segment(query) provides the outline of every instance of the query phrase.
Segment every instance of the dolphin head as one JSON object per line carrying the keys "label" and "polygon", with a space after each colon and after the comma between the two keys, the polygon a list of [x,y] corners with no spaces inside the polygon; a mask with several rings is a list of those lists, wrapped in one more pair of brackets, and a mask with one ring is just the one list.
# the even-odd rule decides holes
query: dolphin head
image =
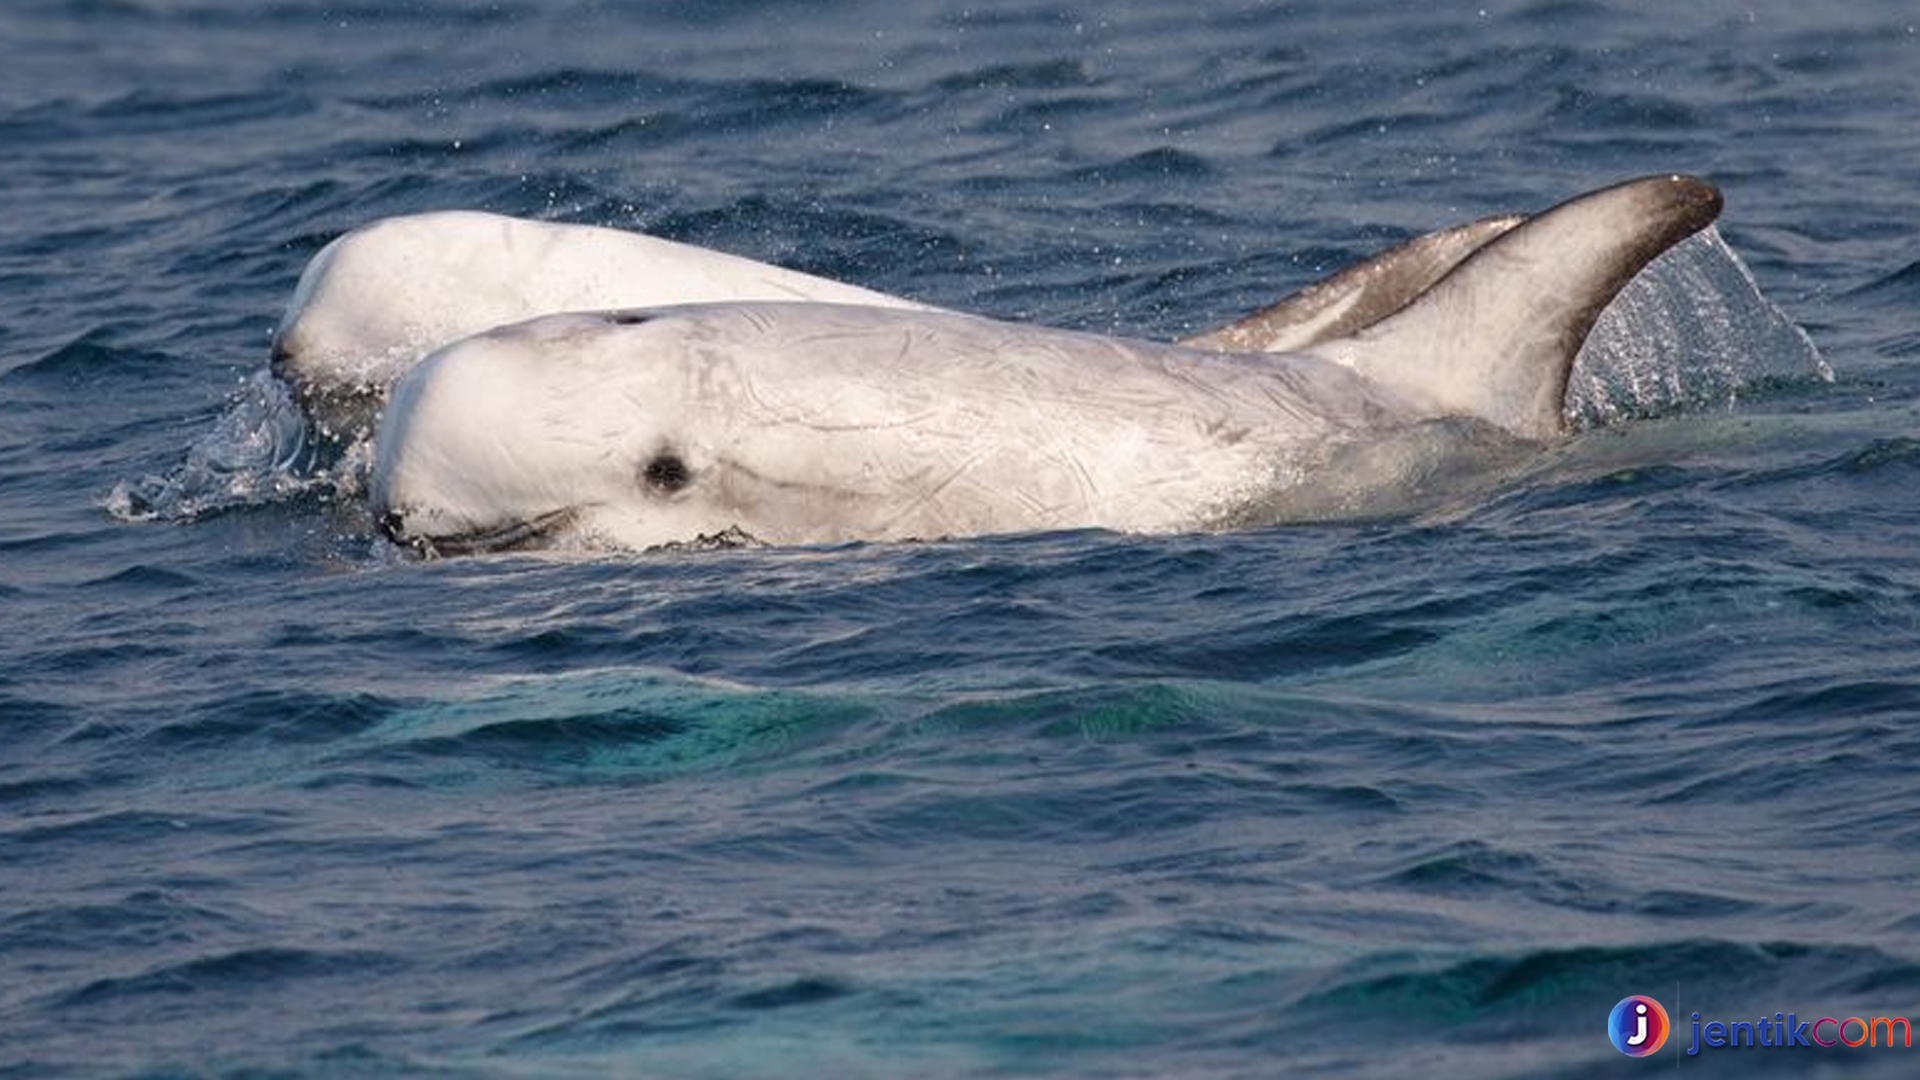
{"label": "dolphin head", "polygon": [[[746,305],[694,305],[546,316],[468,337],[436,351],[397,382],[376,435],[370,498],[379,526],[393,540],[427,554],[460,554],[539,546],[645,549],[681,545],[824,542],[881,533],[915,500],[877,461],[891,457],[898,444],[808,421],[805,409],[857,396],[838,371],[807,373],[770,346],[781,334]],[[770,307],[827,310],[829,305],[795,304]]]}
{"label": "dolphin head", "polygon": [[436,346],[534,313],[511,276],[507,244],[519,222],[471,212],[442,212],[376,221],[333,239],[308,262],[273,336],[270,370],[291,388],[323,437],[345,445],[371,433],[390,385]]}
{"label": "dolphin head", "polygon": [[561,543],[577,532],[626,546],[649,547],[726,533],[746,510],[737,485],[717,483],[710,440],[693,435],[705,411],[678,353],[626,335],[610,340],[591,333],[607,326],[642,327],[649,317],[639,312],[554,316],[481,334],[437,351],[398,384],[378,431],[371,497],[381,528],[394,540],[429,554],[458,554]]}

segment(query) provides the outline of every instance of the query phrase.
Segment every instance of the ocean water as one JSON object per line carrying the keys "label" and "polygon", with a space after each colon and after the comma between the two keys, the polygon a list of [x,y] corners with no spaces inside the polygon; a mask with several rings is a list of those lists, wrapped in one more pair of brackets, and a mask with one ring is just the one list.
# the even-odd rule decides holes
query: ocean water
{"label": "ocean water", "polygon": [[[1896,1046],[1687,1049],[1692,1022],[1920,1014],[1920,18],[1908,2],[1109,3],[910,0],[640,2],[9,0],[0,15],[0,1077],[1408,1077],[1913,1075],[1920,1052]],[[1575,437],[1458,477],[1401,446],[1399,495],[1340,487],[1355,463],[1329,463],[1323,521],[1172,538],[1076,533],[837,548],[415,560],[380,540],[344,466],[317,458],[264,370],[269,334],[305,260],[339,232],[382,215],[456,206],[636,228],[997,317],[1163,338],[1214,326],[1414,233],[1668,170],[1706,175],[1727,193],[1721,224],[1636,285],[1583,358]],[[1628,993],[1662,1001],[1675,1031],[1655,1061],[1625,1059],[1606,1038],[1607,1012]]]}

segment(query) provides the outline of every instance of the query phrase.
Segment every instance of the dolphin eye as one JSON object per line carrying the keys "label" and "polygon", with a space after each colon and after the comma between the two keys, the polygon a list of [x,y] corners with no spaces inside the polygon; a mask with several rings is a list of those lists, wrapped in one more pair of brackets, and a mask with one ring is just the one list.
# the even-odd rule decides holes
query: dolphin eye
{"label": "dolphin eye", "polygon": [[659,492],[670,494],[685,488],[691,481],[691,471],[683,459],[670,451],[664,451],[657,454],[645,465],[642,474],[647,486]]}

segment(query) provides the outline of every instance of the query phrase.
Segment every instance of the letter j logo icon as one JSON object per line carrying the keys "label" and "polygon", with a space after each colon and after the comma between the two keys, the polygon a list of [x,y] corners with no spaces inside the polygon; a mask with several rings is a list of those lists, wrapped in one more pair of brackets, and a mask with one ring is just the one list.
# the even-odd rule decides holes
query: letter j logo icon
{"label": "letter j logo icon", "polygon": [[1622,1000],[1613,1008],[1608,1021],[1608,1034],[1614,1046],[1627,1055],[1641,1057],[1653,1054],[1663,1046],[1669,1034],[1670,1024],[1667,1013],[1659,1003],[1650,997],[1642,995],[1633,995]]}

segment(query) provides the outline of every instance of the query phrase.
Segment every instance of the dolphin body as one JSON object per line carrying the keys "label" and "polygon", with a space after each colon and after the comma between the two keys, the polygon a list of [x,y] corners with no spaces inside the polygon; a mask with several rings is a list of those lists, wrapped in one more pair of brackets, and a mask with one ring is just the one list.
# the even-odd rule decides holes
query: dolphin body
{"label": "dolphin body", "polygon": [[[322,437],[347,445],[372,432],[392,384],[437,347],[495,327],[553,313],[737,301],[803,301],[931,311],[930,305],[761,262],[642,234],[601,227],[541,222],[476,211],[442,211],[384,219],[355,229],[329,242],[306,266],[274,334],[271,370],[288,385]],[[1212,350],[1288,351],[1367,325],[1403,305],[1475,249],[1522,219],[1492,218],[1424,236],[1379,255],[1234,324],[1189,340],[1185,343]]]}
{"label": "dolphin body", "polygon": [[[383,529],[395,540],[441,554],[570,541],[641,549],[740,534],[771,544],[898,540],[1089,527],[1134,532],[1196,531],[1232,523],[1324,445],[1379,439],[1431,421],[1464,421],[1529,441],[1560,435],[1570,366],[1603,307],[1648,261],[1717,217],[1722,197],[1710,184],[1686,176],[1642,178],[1579,197],[1529,219],[1484,226],[1418,273],[1358,272],[1253,317],[1243,336],[1210,343],[1255,351],[1222,352],[1018,325],[943,311],[830,303],[736,302],[549,316],[488,331],[442,348],[399,379],[379,428],[370,496]],[[1280,352],[1258,351],[1269,341],[1305,342]]]}

